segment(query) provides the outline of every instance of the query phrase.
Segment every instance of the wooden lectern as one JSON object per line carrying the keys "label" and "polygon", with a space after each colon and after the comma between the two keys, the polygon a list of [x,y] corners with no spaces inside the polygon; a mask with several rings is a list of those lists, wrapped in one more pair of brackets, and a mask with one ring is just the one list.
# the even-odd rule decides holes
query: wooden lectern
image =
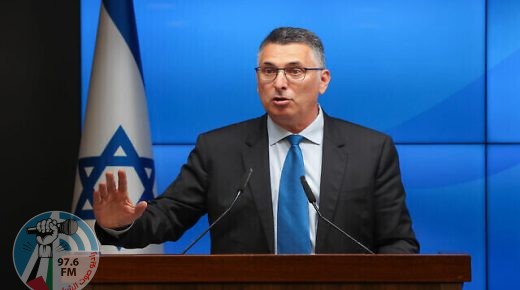
{"label": "wooden lectern", "polygon": [[318,255],[102,255],[94,278],[85,289],[109,289],[113,290],[124,289],[146,289],[150,290],[169,289],[246,289],[250,290],[261,289],[373,289],[382,290],[391,289],[408,290],[435,289],[450,290],[461,289],[464,282],[471,280],[470,256],[466,255],[344,255],[323,255]]}

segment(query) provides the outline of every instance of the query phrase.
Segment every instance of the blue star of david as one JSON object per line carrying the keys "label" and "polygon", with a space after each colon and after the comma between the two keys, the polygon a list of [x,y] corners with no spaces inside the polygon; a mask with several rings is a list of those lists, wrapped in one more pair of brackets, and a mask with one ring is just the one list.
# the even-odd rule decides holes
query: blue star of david
{"label": "blue star of david", "polygon": [[[75,214],[80,217],[86,219],[95,219],[94,214],[92,209],[83,209],[87,200],[93,205],[93,193],[96,183],[99,179],[107,166],[121,166],[134,168],[144,188],[139,201],[145,200],[150,200],[154,198],[153,188],[155,178],[154,161],[150,158],[139,157],[131,141],[128,137],[122,126],[119,126],[100,156],[80,158],[78,162],[80,180],[83,188],[75,210]],[[120,146],[127,156],[114,156]],[[94,168],[88,176],[86,168]],[[145,169],[149,169],[151,173],[149,177]]]}

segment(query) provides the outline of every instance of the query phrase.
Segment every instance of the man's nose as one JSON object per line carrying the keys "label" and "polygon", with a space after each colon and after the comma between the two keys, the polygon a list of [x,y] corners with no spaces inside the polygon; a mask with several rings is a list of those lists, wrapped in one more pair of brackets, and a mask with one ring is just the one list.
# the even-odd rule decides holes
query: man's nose
{"label": "man's nose", "polygon": [[283,69],[279,69],[277,72],[276,78],[274,79],[273,84],[276,88],[281,89],[285,89],[287,86],[288,81],[284,71]]}

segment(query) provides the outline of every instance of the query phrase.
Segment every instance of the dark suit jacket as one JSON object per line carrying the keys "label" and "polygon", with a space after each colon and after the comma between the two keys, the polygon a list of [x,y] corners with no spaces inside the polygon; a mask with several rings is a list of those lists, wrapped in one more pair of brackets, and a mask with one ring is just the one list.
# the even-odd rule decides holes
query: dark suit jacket
{"label": "dark suit jacket", "polygon": [[[143,247],[151,243],[160,243],[170,240],[176,240],[203,215],[207,212],[210,224],[231,204],[243,175],[251,167],[253,172],[249,185],[234,207],[211,231],[211,253],[274,253],[274,237],[273,210],[271,197],[269,161],[266,115],[202,134],[198,138],[197,143],[177,178],[161,196],[151,201],[142,217],[136,221],[129,231],[116,238],[95,227],[101,243],[117,245],[128,248]],[[324,115],[324,131],[322,173],[320,191],[320,210],[323,215],[376,253],[415,253],[419,251],[419,246],[411,226],[411,220],[405,202],[405,194],[401,180],[398,158],[395,147],[390,137],[372,130]],[[315,249],[316,253],[364,253],[363,249],[320,219],[318,223]]]}

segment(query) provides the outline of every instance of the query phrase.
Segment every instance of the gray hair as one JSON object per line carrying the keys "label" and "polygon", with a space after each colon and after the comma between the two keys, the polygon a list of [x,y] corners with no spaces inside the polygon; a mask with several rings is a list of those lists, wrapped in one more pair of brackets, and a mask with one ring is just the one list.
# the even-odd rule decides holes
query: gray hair
{"label": "gray hair", "polygon": [[306,29],[301,28],[289,27],[280,27],[271,31],[269,35],[264,39],[260,45],[259,50],[259,54],[267,44],[280,44],[282,45],[294,43],[300,43],[308,45],[312,50],[317,58],[320,62],[321,66],[325,66],[325,55],[324,48],[322,42],[318,36],[314,33]]}

